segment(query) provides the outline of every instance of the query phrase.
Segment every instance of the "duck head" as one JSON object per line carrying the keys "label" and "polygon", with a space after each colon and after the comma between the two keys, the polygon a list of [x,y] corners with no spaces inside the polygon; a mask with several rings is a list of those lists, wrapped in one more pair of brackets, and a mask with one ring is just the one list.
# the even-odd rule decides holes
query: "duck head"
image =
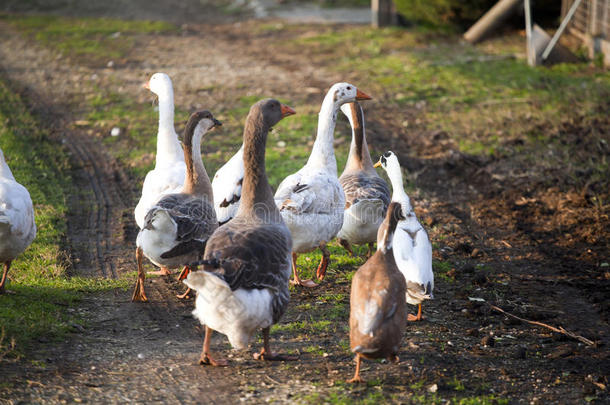
{"label": "duck head", "polygon": [[173,89],[172,82],[170,78],[167,74],[158,72],[152,75],[148,82],[144,83],[141,87],[148,89],[153,93],[160,97],[168,95],[173,93]]}
{"label": "duck head", "polygon": [[374,168],[381,167],[387,171],[394,167],[400,167],[400,165],[397,157],[392,151],[388,151],[381,155],[381,156],[378,162],[374,164]]}

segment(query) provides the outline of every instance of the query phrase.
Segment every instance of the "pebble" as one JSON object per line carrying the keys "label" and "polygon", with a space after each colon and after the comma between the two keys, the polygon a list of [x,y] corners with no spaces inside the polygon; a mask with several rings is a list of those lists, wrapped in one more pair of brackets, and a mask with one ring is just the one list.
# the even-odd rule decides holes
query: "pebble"
{"label": "pebble", "polygon": [[145,357],[143,353],[138,353],[137,357],[139,358],[137,359],[144,359],[144,357]]}
{"label": "pebble", "polygon": [[110,135],[114,137],[116,137],[120,135],[121,133],[121,129],[118,127],[113,127],[111,131],[110,130]]}

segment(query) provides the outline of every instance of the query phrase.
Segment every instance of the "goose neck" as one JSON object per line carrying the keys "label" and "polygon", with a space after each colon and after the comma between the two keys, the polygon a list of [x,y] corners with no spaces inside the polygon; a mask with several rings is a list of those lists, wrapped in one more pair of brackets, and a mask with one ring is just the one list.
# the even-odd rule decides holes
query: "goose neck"
{"label": "goose neck", "polygon": [[336,159],[334,153],[334,131],[336,124],[338,107],[332,102],[332,98],[327,97],[324,101],[318,117],[318,125],[316,138],[307,165],[311,167],[319,168],[323,168],[336,175],[337,171]]}
{"label": "goose neck", "polygon": [[352,129],[352,137],[349,154],[346,165],[346,169],[357,169],[374,172],[373,163],[371,159],[366,139],[366,135],[365,126],[362,108],[359,104],[354,103],[350,105],[350,113],[347,115]]}
{"label": "goose neck", "polygon": [[174,128],[174,104],[173,95],[171,91],[163,92],[158,95],[159,101],[159,122],[157,138],[157,163],[161,163],[169,161],[181,160],[183,153]]}
{"label": "goose neck", "polygon": [[201,140],[203,135],[206,131],[198,125],[192,134],[185,136],[184,151],[184,157],[186,165],[186,174],[185,181],[182,192],[188,194],[199,195],[212,197],[212,187],[208,176],[202,161],[201,150]]}
{"label": "goose neck", "polygon": [[261,120],[256,117],[248,117],[244,130],[243,149],[244,175],[242,186],[242,195],[240,204],[237,215],[242,218],[248,218],[267,223],[276,222],[280,221],[280,214],[275,204],[272,191],[266,174],[265,159],[265,154],[266,142],[269,129]]}
{"label": "goose neck", "polygon": [[0,151],[0,178],[5,179],[12,180],[14,181],[15,179],[9,167],[4,158],[4,156],[1,150]]}

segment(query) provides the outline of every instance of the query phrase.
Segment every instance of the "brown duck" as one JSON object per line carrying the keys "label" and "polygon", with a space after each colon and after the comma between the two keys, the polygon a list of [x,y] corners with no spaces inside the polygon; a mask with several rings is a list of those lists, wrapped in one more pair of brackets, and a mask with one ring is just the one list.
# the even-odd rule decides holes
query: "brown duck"
{"label": "brown duck", "polygon": [[406,322],[407,309],[405,296],[406,288],[406,282],[395,263],[392,248],[392,242],[397,223],[403,218],[400,204],[392,202],[389,206],[386,216],[378,231],[377,244],[377,251],[365,264],[358,269],[352,280],[350,300],[350,346],[352,351],[356,353],[356,367],[355,376],[348,382],[363,382],[359,373],[362,358],[370,359],[385,358],[393,362],[398,362],[398,355],[401,341]]}

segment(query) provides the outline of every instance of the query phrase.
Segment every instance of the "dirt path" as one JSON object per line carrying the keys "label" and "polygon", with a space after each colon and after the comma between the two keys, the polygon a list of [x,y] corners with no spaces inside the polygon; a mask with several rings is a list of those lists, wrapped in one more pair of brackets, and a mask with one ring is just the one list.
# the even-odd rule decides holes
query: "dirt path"
{"label": "dirt path", "polygon": [[[438,254],[460,266],[448,279],[438,280],[437,299],[427,307],[428,321],[410,327],[401,357],[404,361],[396,366],[367,365],[367,374],[384,382],[383,388],[398,400],[410,400],[411,384],[438,385],[439,395],[453,391],[456,381],[465,382],[471,393],[513,398],[520,403],[559,401],[579,404],[584,396],[599,393],[597,383],[608,384],[608,313],[603,306],[608,286],[587,262],[577,260],[574,253],[540,239],[535,244],[529,231],[536,207],[508,204],[492,174],[504,173],[489,162],[476,162],[450,151],[436,159],[405,161],[419,189],[418,208],[439,222],[452,240],[439,242]],[[117,63],[113,69],[75,65],[22,38],[5,25],[0,25],[0,57],[4,73],[14,86],[24,92],[38,114],[46,118],[55,135],[66,142],[71,152],[76,186],[81,192],[70,202],[69,237],[74,273],[96,277],[115,277],[134,270],[133,246],[137,231],[131,211],[138,198],[138,187],[105,149],[100,138],[74,124],[84,112],[78,104],[99,85],[130,94],[140,102],[151,98],[139,86],[153,71],[165,71],[175,78],[176,104],[187,110],[209,105],[231,106],[240,95],[272,95],[292,100],[316,102],[328,84],[343,78],[305,62],[306,56],[273,54],[266,48],[264,38],[252,39],[240,32],[239,25],[193,26],[176,35],[139,36],[138,45],[125,63]],[[6,372],[13,387],[4,399],[9,403],[106,402],[223,403],[241,400],[289,402],[297,395],[325,392],[342,383],[352,371],[351,356],[345,351],[346,298],[350,283],[343,278],[326,288],[341,297],[343,311],[333,316],[331,330],[284,331],[273,336],[279,350],[296,350],[300,355],[300,363],[268,364],[253,361],[249,352],[231,352],[225,337],[216,336],[213,344],[231,359],[232,367],[221,370],[197,366],[202,331],[191,316],[192,302],[180,302],[173,297],[182,287],[176,280],[151,279],[147,292],[151,302],[144,305],[130,303],[130,292],[114,292],[86,298],[76,310],[87,319],[87,327],[62,344],[43,344],[31,357],[46,362],[46,369],[21,362]],[[600,342],[600,347],[587,347],[557,335],[517,324],[492,313],[486,305],[468,298],[485,296],[527,318],[568,325]],[[383,134],[393,134],[392,112],[378,106],[378,116],[370,123],[372,142],[408,155],[409,147],[421,152],[430,148],[422,136],[400,140]],[[320,320],[298,309],[305,304],[329,312],[335,308],[320,301],[314,292],[298,291],[283,322],[303,321],[306,326]],[[152,1],[145,17],[150,18],[168,11],[165,1]],[[91,8],[77,14],[114,15],[117,10]],[[354,388],[355,399],[382,386]],[[482,257],[493,272],[479,266]],[[481,343],[494,337],[494,347]],[[570,274],[575,267],[581,270],[581,276]],[[434,147],[445,149],[441,139]],[[117,7],[128,2],[108,3]],[[600,296],[602,304],[591,304]],[[527,230],[507,233],[507,229]]]}

